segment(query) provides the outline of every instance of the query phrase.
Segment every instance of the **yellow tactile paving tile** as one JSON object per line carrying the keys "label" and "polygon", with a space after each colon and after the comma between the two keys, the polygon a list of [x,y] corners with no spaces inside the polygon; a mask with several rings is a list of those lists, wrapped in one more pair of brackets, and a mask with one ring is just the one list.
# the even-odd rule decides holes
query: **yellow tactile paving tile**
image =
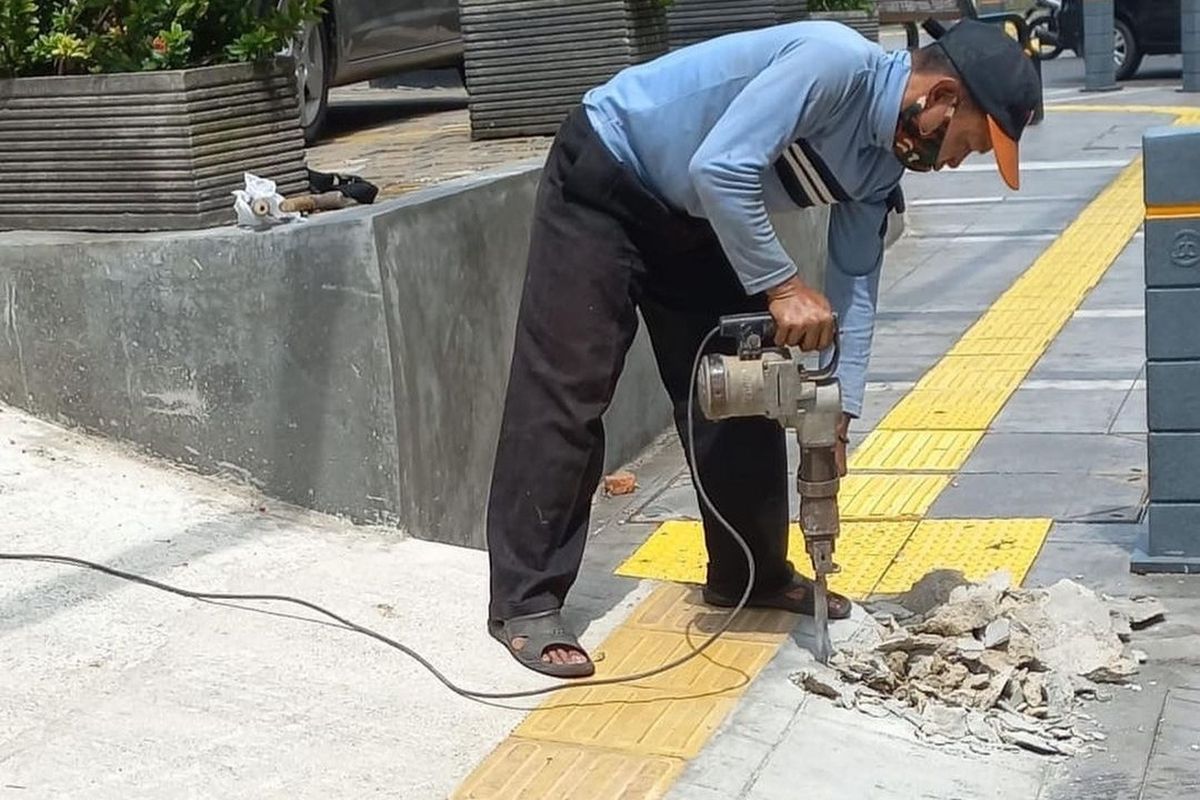
{"label": "yellow tactile paving tile", "polygon": [[921,519],[951,479],[948,475],[925,474],[903,475],[879,474],[851,474],[841,480],[839,499],[840,512],[843,521],[900,521]]}
{"label": "yellow tactile paving tile", "polygon": [[[913,521],[843,521],[834,561],[842,568],[830,581],[830,589],[859,600],[869,595],[917,524]],[[702,524],[697,521],[673,521],[662,524],[616,571],[617,575],[698,585],[705,581],[706,563]],[[635,611],[627,624],[631,627],[681,633],[689,630],[710,631],[721,624],[721,616],[700,605],[699,592],[694,586],[668,586],[658,588]],[[789,631],[796,621],[787,615],[748,610],[735,624],[736,637],[762,641],[768,640],[783,628]],[[799,525],[792,524],[789,533],[789,557],[799,573],[812,576]]]}
{"label": "yellow tactile paving tile", "polygon": [[704,547],[703,526],[699,521],[683,520],[672,520],[663,523],[615,570],[616,574],[624,577],[643,578],[683,583],[700,584],[705,581],[707,555]]}
{"label": "yellow tactile paving tile", "polygon": [[[694,584],[703,581],[702,565],[690,583],[667,583],[656,588],[635,610],[624,626],[631,628],[687,635],[694,637],[711,635],[725,623],[729,615],[727,610],[711,607],[703,602],[700,587]],[[773,643],[777,642],[794,628],[797,622],[797,616],[785,612],[759,609],[744,609],[723,636],[724,638]],[[688,541],[696,550],[695,561],[703,561],[702,531],[698,530]],[[690,523],[699,529],[701,523]]]}
{"label": "yellow tactile paving tile", "polygon": [[1012,338],[978,336],[960,339],[948,353],[952,356],[1002,356],[1013,355],[1040,356],[1047,348],[1057,331],[1044,330],[1036,333],[1032,332],[1027,336]]}
{"label": "yellow tactile paving tile", "polygon": [[934,389],[942,390],[949,389],[963,390],[976,389],[991,391],[996,390],[1015,390],[1036,362],[1036,356],[1027,354],[993,354],[989,355],[947,355],[925,373],[914,388],[919,390]]}
{"label": "yellow tactile paving tile", "polygon": [[876,595],[901,593],[908,590],[917,580],[933,570],[946,569],[962,571],[968,579],[979,580],[998,570],[1009,571],[1016,585],[1022,582],[1038,555],[1052,524],[1052,519],[1028,519],[956,520],[924,520],[919,523],[875,589]]}
{"label": "yellow tactile paving tile", "polygon": [[984,434],[983,430],[973,431],[881,430],[877,429],[870,434],[848,460],[849,470],[930,472],[955,472],[962,466]]}
{"label": "yellow tactile paving tile", "polygon": [[584,800],[654,800],[665,795],[683,768],[684,761],[674,758],[628,753],[598,748],[510,737],[500,745],[452,795],[452,800],[513,800],[534,798]]}
{"label": "yellow tactile paving tile", "polygon": [[[755,676],[772,657],[784,635],[769,643],[722,638],[698,657],[677,668],[636,683],[568,689],[551,696],[544,705],[530,712],[513,734],[518,737],[603,747],[634,753],[688,758],[697,754]],[[692,651],[704,639],[700,634],[690,636],[621,626],[615,630],[597,650],[604,658],[598,663],[596,677],[631,674],[659,667]]]}
{"label": "yellow tactile paving tile", "polygon": [[951,430],[984,431],[1015,391],[1015,386],[1010,389],[915,389],[909,392],[887,415],[878,425],[876,429],[891,430]]}

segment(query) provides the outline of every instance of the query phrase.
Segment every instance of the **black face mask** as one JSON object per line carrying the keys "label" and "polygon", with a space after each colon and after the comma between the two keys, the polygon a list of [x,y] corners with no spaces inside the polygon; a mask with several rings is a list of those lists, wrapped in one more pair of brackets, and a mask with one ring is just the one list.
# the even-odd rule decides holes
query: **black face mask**
{"label": "black face mask", "polygon": [[934,169],[956,107],[951,107],[941,125],[931,133],[925,134],[921,133],[917,117],[925,110],[928,98],[922,97],[901,112],[894,149],[896,155],[906,168],[919,172],[926,172]]}

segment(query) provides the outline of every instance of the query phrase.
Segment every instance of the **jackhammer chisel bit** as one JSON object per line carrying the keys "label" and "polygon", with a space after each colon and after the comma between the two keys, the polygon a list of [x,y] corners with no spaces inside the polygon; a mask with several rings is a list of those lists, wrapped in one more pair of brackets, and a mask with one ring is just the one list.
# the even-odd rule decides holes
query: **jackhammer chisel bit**
{"label": "jackhammer chisel bit", "polygon": [[837,501],[839,482],[836,464],[837,431],[842,412],[840,386],[835,376],[838,358],[838,343],[835,335],[833,355],[827,368],[810,371],[803,362],[803,355],[795,348],[773,346],[774,324],[770,314],[747,314],[720,318],[718,334],[737,340],[737,356],[714,354],[706,356],[697,377],[698,401],[705,416],[711,420],[762,415],[796,431],[801,453],[796,485],[800,498],[800,521],[815,577],[814,586],[815,657],[825,664],[833,652],[828,629],[827,578],[840,570],[834,561],[835,543],[841,529]]}

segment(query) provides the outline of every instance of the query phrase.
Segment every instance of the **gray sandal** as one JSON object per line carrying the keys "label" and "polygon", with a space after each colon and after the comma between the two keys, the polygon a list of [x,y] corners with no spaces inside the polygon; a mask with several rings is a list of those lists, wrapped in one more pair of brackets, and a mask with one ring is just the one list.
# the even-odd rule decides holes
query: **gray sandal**
{"label": "gray sandal", "polygon": [[[488,625],[489,633],[505,646],[517,662],[534,671],[554,677],[565,678],[589,677],[594,674],[595,666],[589,657],[586,662],[577,664],[557,664],[542,660],[547,648],[557,647],[575,650],[587,657],[586,652],[575,637],[564,627],[558,608],[549,611],[502,620],[489,620]],[[523,637],[525,641],[521,648],[514,647],[512,640]]]}

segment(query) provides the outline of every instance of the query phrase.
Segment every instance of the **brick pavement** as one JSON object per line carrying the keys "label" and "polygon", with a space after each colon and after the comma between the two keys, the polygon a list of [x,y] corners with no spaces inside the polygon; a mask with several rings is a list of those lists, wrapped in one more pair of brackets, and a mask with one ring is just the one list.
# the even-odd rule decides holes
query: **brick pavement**
{"label": "brick pavement", "polygon": [[540,137],[478,141],[472,141],[465,92],[461,88],[421,89],[409,88],[373,89],[360,84],[331,92],[330,128],[325,139],[307,151],[308,165],[315,170],[356,174],[378,185],[381,198],[388,198],[522,160],[544,157],[552,141],[550,137]]}

